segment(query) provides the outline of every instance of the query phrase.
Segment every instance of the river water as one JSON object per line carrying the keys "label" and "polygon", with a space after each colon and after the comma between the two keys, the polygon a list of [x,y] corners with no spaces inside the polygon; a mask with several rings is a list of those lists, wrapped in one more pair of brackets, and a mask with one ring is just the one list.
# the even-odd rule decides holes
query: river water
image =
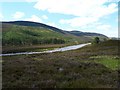
{"label": "river water", "polygon": [[73,50],[81,48],[87,45],[92,44],[90,43],[85,43],[87,44],[82,44],[70,46],[63,47],[61,48],[57,48],[53,50],[44,51],[40,52],[26,52],[12,53],[4,54],[0,54],[0,56],[8,56],[21,55],[34,54],[47,53],[60,52],[71,50]]}

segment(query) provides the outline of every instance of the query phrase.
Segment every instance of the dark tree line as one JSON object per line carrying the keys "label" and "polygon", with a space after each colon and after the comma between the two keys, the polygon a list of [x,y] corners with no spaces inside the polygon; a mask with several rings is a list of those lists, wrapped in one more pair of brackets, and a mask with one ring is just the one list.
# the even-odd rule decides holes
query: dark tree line
{"label": "dark tree line", "polygon": [[34,38],[28,39],[27,38],[25,39],[16,38],[12,38],[8,40],[4,40],[3,38],[2,43],[4,45],[28,45],[41,44],[64,44],[65,42],[65,40],[64,39],[56,38],[40,39],[35,38],[37,39]]}

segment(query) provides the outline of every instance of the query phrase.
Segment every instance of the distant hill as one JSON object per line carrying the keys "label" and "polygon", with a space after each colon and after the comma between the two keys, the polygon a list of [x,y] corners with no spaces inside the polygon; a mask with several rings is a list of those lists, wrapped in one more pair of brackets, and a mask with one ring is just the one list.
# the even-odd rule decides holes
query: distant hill
{"label": "distant hill", "polygon": [[77,31],[65,31],[61,29],[55,27],[40,23],[27,21],[12,21],[10,22],[2,22],[3,37],[2,40],[4,46],[13,45],[25,45],[42,44],[57,44],[70,43],[74,44],[72,43],[83,43],[92,41],[93,38],[97,36],[98,38],[99,36],[102,41],[103,38],[107,38],[107,36],[101,34],[95,33],[89,33]]}
{"label": "distant hill", "polygon": [[[17,25],[26,26],[38,27],[42,27],[56,31],[64,34],[66,33],[66,31],[64,31],[55,27],[44,24],[35,22],[25,21],[12,21],[10,22],[2,22],[4,23],[13,24]],[[78,36],[99,36],[106,37],[106,38],[108,37],[102,34],[97,33],[83,32],[75,30],[76,31],[72,30],[74,31],[67,31],[67,33],[68,33]]]}
{"label": "distant hill", "polygon": [[75,31],[72,31],[68,32],[74,35],[79,36],[94,37],[99,37],[108,38],[108,37],[102,34],[96,33],[87,32]]}

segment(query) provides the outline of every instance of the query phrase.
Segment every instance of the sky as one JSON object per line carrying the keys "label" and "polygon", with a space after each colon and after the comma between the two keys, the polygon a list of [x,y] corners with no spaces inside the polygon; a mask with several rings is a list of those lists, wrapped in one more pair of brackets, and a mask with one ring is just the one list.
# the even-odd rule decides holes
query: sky
{"label": "sky", "polygon": [[49,25],[65,30],[69,31],[76,30],[86,32],[94,32],[103,34],[108,36],[109,37],[118,37],[118,1],[120,0],[1,0],[0,3],[0,21],[16,21],[20,20],[25,21],[31,21],[43,23]]}

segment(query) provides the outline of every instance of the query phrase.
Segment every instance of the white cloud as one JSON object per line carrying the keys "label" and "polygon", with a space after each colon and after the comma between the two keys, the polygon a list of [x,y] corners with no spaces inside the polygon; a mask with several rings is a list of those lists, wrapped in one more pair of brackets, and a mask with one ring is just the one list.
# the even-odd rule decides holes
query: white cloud
{"label": "white cloud", "polygon": [[90,30],[94,32],[94,31],[97,32],[103,32],[107,34],[106,31],[108,32],[110,29],[110,31],[115,29],[111,29],[112,27],[112,26],[102,22],[101,20],[105,19],[107,20],[110,18],[104,18],[107,17],[112,14],[118,11],[118,6],[116,2],[120,1],[118,0],[39,0],[39,2],[38,0],[34,6],[34,8],[39,9],[37,10],[48,11],[50,13],[54,13],[66,15],[73,15],[74,17],[75,18],[66,19],[64,18],[59,21],[59,23],[69,26],[69,28],[80,28],[82,30],[88,30],[88,31]]}
{"label": "white cloud", "polygon": [[43,15],[42,17],[43,19],[47,19],[49,18],[45,15]]}
{"label": "white cloud", "polygon": [[101,30],[110,30],[112,28],[111,25],[107,25],[103,24],[105,25],[100,25],[96,27],[96,29]]}
{"label": "white cloud", "polygon": [[105,30],[107,31],[103,30],[102,33],[110,37],[118,37],[118,28],[113,27],[111,28],[109,29],[111,30]]}
{"label": "white cloud", "polygon": [[99,18],[89,17],[79,17],[75,18],[66,20],[63,20],[63,19],[59,21],[61,24],[69,24],[73,27],[79,26],[77,27],[79,27],[93,23],[99,20],[97,19]]}
{"label": "white cloud", "polygon": [[[101,18],[111,14],[115,12],[117,12],[118,8],[117,7],[117,3],[116,5],[115,1],[111,0],[91,0],[93,1],[89,0],[39,0],[35,5],[34,7],[39,10],[44,10],[42,11],[46,10],[51,13],[56,13],[69,15],[73,15],[76,17],[69,19],[61,19],[59,22],[62,24],[67,24],[73,27],[79,27],[91,24],[99,21]],[[108,3],[108,5],[106,5],[104,4]]]}
{"label": "white cloud", "polygon": [[118,27],[114,27],[108,24],[102,23],[92,23],[94,24],[89,24],[91,25],[81,27],[80,29],[85,31],[88,32],[94,32],[103,34],[108,36],[109,37],[117,37],[118,35]]}
{"label": "white cloud", "polygon": [[104,16],[109,15],[113,13],[118,11],[117,6],[117,4],[113,3],[109,4],[111,5],[106,6],[102,5],[101,7],[97,7],[95,8],[93,14],[92,12],[91,16],[100,18]]}
{"label": "white cloud", "polygon": [[13,16],[13,18],[17,19],[22,18],[25,14],[22,12],[16,12]]}
{"label": "white cloud", "polygon": [[33,15],[29,18],[26,18],[25,21],[29,21],[38,22],[42,22],[41,18],[35,15]]}
{"label": "white cloud", "polygon": [[[101,16],[102,16],[113,12],[116,11],[116,8],[114,7],[118,6],[114,3],[113,3],[108,6],[103,5],[109,1],[110,0],[91,0],[93,1],[89,0],[39,0],[35,5],[34,7],[40,10],[46,10],[51,13],[56,13],[65,14],[77,16],[89,16],[93,15],[94,16],[99,15],[96,17]],[[105,11],[107,12],[104,12]]]}

